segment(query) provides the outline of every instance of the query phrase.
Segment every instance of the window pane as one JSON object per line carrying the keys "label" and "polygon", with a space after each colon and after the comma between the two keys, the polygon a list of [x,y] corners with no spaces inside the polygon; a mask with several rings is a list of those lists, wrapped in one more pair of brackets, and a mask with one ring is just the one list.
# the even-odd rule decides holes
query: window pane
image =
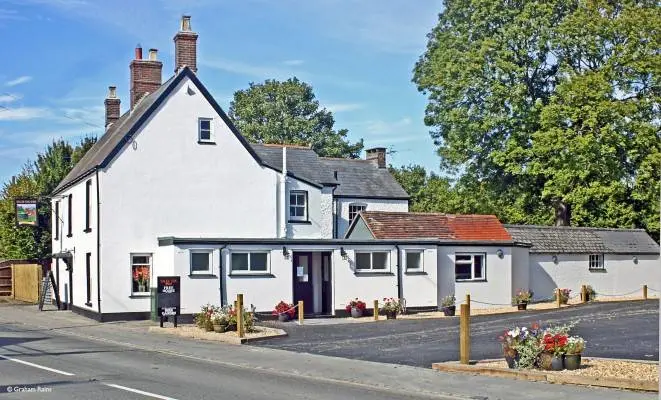
{"label": "window pane", "polygon": [[148,265],[133,265],[131,270],[132,274],[132,291],[135,293],[143,293],[149,291],[149,287],[150,269]]}
{"label": "window pane", "polygon": [[247,271],[248,269],[248,254],[246,253],[234,253],[232,254],[231,263],[231,270],[234,271]]}
{"label": "window pane", "polygon": [[250,253],[250,271],[267,271],[267,253]]}
{"label": "window pane", "polygon": [[475,255],[474,258],[474,268],[475,274],[474,279],[479,279],[483,278],[483,256],[481,255]]}
{"label": "window pane", "polygon": [[419,269],[420,267],[421,256],[421,252],[407,252],[406,255],[406,268],[409,269]]}
{"label": "window pane", "polygon": [[370,253],[356,253],[356,269],[370,269]]}
{"label": "window pane", "polygon": [[210,140],[211,138],[211,136],[210,131],[206,131],[202,130],[201,132],[200,130],[200,140]]}
{"label": "window pane", "polygon": [[200,128],[201,130],[205,130],[209,131],[211,129],[210,126],[210,120],[200,120]]}
{"label": "window pane", "polygon": [[207,252],[195,252],[191,254],[191,271],[194,272],[205,271],[209,271],[209,266],[210,254]]}
{"label": "window pane", "polygon": [[459,255],[459,254],[455,256],[455,260],[458,261],[470,261],[472,260],[472,256],[470,255]]}
{"label": "window pane", "polygon": [[388,253],[384,252],[376,252],[372,253],[372,268],[375,269],[387,269],[387,261]]}
{"label": "window pane", "polygon": [[135,264],[149,264],[149,256],[132,256],[132,263]]}
{"label": "window pane", "polygon": [[294,194],[290,194],[290,205],[296,205],[297,203],[297,196]]}
{"label": "window pane", "polygon": [[471,264],[460,263],[456,263],[455,266],[455,274],[456,280],[460,280],[471,279]]}

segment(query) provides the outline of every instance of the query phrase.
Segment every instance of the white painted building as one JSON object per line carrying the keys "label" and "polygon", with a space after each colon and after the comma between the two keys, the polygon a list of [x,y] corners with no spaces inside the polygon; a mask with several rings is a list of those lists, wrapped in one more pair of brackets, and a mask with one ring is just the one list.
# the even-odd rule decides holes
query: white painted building
{"label": "white painted building", "polygon": [[[144,60],[140,48],[131,64],[131,108],[122,115],[112,86],[105,101],[107,131],[56,188],[53,194],[53,266],[60,294],[69,308],[102,321],[148,317],[153,305],[151,295],[158,276],[181,276],[181,314],[195,314],[204,303],[230,304],[239,293],[260,312],[269,313],[279,301],[304,301],[306,314],[339,315],[348,301],[357,297],[367,302],[386,297],[406,298],[407,309],[436,309],[443,297],[454,293],[459,299],[469,292],[479,307],[508,303],[517,289],[530,287],[543,293],[550,287],[543,274],[554,276],[554,284],[584,277],[552,270],[545,256],[535,252],[535,243],[511,236],[495,217],[408,213],[408,195],[386,169],[386,148],[368,149],[366,160],[324,159],[307,147],[247,143],[196,75],[196,34],[191,31],[189,17],[183,17],[180,31],[175,35],[176,73],[163,84],[156,49]],[[604,256],[609,273],[605,281],[594,286],[618,292],[638,283],[626,274],[658,274],[658,245],[656,258],[650,253],[640,254],[636,267],[613,267],[627,262],[628,253]]]}

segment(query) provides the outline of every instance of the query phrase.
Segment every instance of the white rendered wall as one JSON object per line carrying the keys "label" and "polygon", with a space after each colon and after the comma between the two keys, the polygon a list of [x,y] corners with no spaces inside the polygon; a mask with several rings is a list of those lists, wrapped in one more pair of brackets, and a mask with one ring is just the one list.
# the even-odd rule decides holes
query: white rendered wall
{"label": "white rendered wall", "polygon": [[[438,265],[437,246],[430,246],[400,245],[402,268],[403,273],[402,276],[403,296],[406,301],[407,307],[434,307],[438,306]],[[406,250],[413,251],[423,251],[422,264],[422,271],[413,270],[409,270],[406,264]]]}
{"label": "white rendered wall", "polygon": [[[454,246],[439,246],[438,254],[439,260],[439,288],[438,292],[439,302],[444,297],[454,293],[458,304],[464,300],[466,294],[471,294],[471,300],[495,304],[511,304],[512,296],[514,289],[512,283],[512,249],[508,247],[500,247],[492,246],[488,247]],[[486,254],[486,281],[456,282],[454,261],[456,253],[481,253]],[[472,302],[471,308],[492,308],[501,306]],[[503,251],[503,259],[499,258],[496,253],[499,248]]]}
{"label": "white rendered wall", "polygon": [[529,249],[524,247],[512,247],[512,285],[513,295],[520,289],[529,290],[530,284],[530,270]]}
{"label": "white rendered wall", "polygon": [[289,216],[289,193],[292,191],[306,191],[308,196],[308,220],[303,222],[296,222],[288,223],[287,238],[332,238],[332,199],[331,188],[325,188],[321,189],[289,177],[287,179],[287,194],[286,198],[287,204],[286,211],[286,215]]}
{"label": "white rendered wall", "polygon": [[404,212],[408,212],[408,200],[369,199],[341,198],[336,198],[338,211],[337,226],[337,237],[343,238],[350,224],[349,217],[349,205],[354,203],[367,205],[366,211],[383,211]]}
{"label": "white rendered wall", "polygon": [[551,298],[556,287],[572,289],[572,295],[579,293],[581,285],[591,285],[597,292],[612,295],[619,295],[635,291],[634,295],[642,295],[642,285],[646,284],[656,290],[661,280],[661,263],[658,255],[636,255],[639,264],[634,264],[633,255],[624,255],[606,254],[604,262],[605,271],[589,271],[589,254],[557,254],[558,264],[554,263],[552,259],[553,254],[530,254],[530,282],[536,298]]}
{"label": "white rendered wall", "polygon": [[[73,305],[84,309],[98,312],[97,269],[97,208],[96,175],[92,174],[77,184],[57,195],[51,202],[53,213],[52,217],[53,225],[57,222],[54,214],[55,202],[59,200],[59,239],[55,240],[55,230],[52,226],[52,249],[53,253],[69,251],[73,254]],[[59,273],[59,292],[61,301],[69,301],[69,274],[63,261],[59,260],[59,271],[55,268],[58,264],[53,260],[52,264],[56,277]],[[86,184],[87,180],[91,180],[90,197],[91,210],[90,215],[91,232],[85,232],[86,194]],[[87,252],[91,253],[90,265],[91,285],[91,306],[85,304],[87,299],[86,272],[86,256]],[[68,237],[68,194],[73,194],[72,203],[72,236]]]}

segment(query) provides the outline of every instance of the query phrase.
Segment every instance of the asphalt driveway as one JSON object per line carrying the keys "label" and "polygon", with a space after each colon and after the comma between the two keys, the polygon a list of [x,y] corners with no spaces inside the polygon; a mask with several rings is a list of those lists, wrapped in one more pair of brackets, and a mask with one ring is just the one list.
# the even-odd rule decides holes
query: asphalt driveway
{"label": "asphalt driveway", "polygon": [[[430,367],[433,362],[458,360],[458,346],[459,318],[444,318],[440,319],[384,321],[377,323],[353,323],[326,325],[300,326],[291,322],[277,325],[287,331],[289,337],[255,342],[254,345],[293,351],[355,359],[423,367]],[[560,310],[528,311],[510,314],[471,317],[471,359],[498,358],[502,354],[497,338],[508,327],[538,322],[542,325],[567,323],[575,320],[577,324],[572,333],[584,337],[587,342],[585,356],[649,360],[659,360],[659,300],[629,302],[593,303]]]}

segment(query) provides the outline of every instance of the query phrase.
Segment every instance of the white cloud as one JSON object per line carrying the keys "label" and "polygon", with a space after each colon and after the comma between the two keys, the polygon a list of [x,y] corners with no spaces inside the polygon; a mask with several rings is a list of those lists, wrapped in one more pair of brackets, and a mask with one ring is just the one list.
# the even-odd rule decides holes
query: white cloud
{"label": "white cloud", "polygon": [[0,107],[0,121],[5,120],[5,121],[16,120],[28,120],[48,117],[52,115],[50,111],[46,108],[32,107],[8,108]]}
{"label": "white cloud", "polygon": [[343,112],[352,111],[364,108],[364,105],[359,103],[333,103],[325,105],[326,108],[334,113],[338,113]]}
{"label": "white cloud", "polygon": [[3,93],[5,94],[0,94],[0,103],[10,103],[17,100],[21,99],[22,97],[21,95],[17,95],[8,93]]}
{"label": "white cloud", "polygon": [[291,60],[287,60],[282,62],[282,64],[289,66],[295,66],[302,65],[304,62],[304,60],[297,59],[293,59]]}
{"label": "white cloud", "polygon": [[0,9],[0,20],[22,20],[26,19],[26,18],[18,14],[19,13],[15,10],[4,9]]}
{"label": "white cloud", "polygon": [[19,85],[25,83],[26,83],[32,80],[32,76],[21,76],[17,78],[9,81],[5,83],[6,86],[10,86],[10,87]]}
{"label": "white cloud", "polygon": [[396,121],[373,120],[367,121],[363,123],[365,131],[373,138],[395,136],[399,136],[404,131],[411,128],[412,120],[408,117],[404,117]]}

